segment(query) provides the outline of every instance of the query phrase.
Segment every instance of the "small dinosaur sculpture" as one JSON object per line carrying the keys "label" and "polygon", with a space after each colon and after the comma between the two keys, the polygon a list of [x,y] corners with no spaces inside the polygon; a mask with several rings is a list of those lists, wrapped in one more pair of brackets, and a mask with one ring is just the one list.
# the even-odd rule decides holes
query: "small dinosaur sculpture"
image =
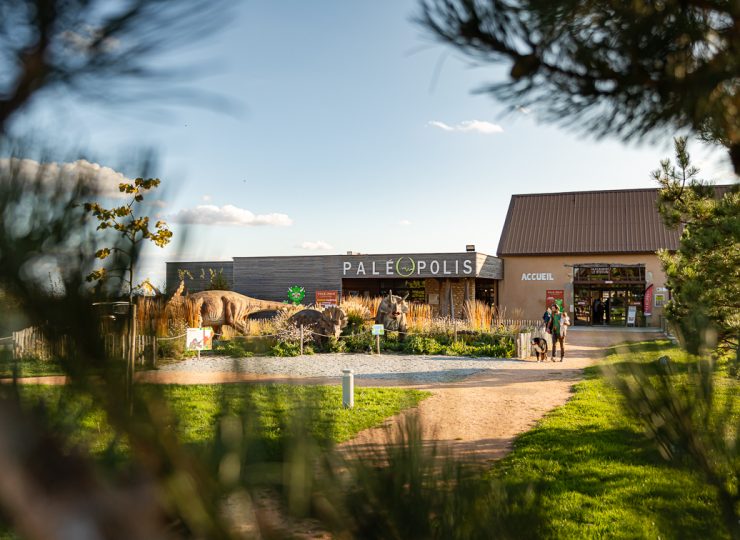
{"label": "small dinosaur sculpture", "polygon": [[314,333],[314,339],[319,343],[325,342],[328,336],[339,337],[343,328],[347,325],[348,319],[343,310],[337,307],[330,307],[322,311],[314,309],[305,309],[296,313],[289,318],[289,321],[297,326],[303,326]]}

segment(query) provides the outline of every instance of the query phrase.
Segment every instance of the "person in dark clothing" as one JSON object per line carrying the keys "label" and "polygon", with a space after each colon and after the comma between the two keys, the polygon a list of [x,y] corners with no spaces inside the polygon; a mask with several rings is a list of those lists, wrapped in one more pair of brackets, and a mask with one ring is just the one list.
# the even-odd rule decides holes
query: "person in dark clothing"
{"label": "person in dark clothing", "polygon": [[562,363],[564,356],[564,340],[561,315],[557,305],[552,305],[552,315],[549,322],[548,327],[552,337],[552,361],[554,361],[557,344],[560,343],[560,360]]}
{"label": "person in dark clothing", "polygon": [[605,321],[608,326],[610,324],[611,308],[611,299],[609,298],[608,297],[604,304],[604,307]]}
{"label": "person in dark clothing", "polygon": [[596,298],[593,303],[592,307],[593,319],[593,324],[603,324],[603,306],[600,299]]}
{"label": "person in dark clothing", "polygon": [[546,329],[547,329],[551,318],[551,308],[547,307],[543,315],[543,321]]}

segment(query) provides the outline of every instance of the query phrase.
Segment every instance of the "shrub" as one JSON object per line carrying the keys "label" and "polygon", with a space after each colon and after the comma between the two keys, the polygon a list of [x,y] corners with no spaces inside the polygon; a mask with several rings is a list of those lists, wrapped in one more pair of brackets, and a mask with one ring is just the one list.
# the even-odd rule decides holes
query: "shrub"
{"label": "shrub", "polygon": [[[300,355],[300,348],[299,344],[291,342],[285,341],[280,341],[274,345],[271,349],[271,355],[278,357],[292,357]],[[304,353],[308,347],[304,347]]]}
{"label": "shrub", "polygon": [[359,332],[363,330],[365,321],[364,317],[360,313],[354,312],[347,312],[347,326],[343,329],[343,333],[347,334],[351,334]]}
{"label": "shrub", "polygon": [[441,351],[443,346],[434,338],[417,335],[411,335],[405,343],[404,349],[408,352],[414,354],[437,354]]}
{"label": "shrub", "polygon": [[238,340],[229,340],[227,341],[218,341],[214,347],[214,352],[224,355],[236,358],[247,357],[255,356],[253,352],[246,350],[244,341]]}
{"label": "shrub", "polygon": [[341,353],[346,352],[347,348],[345,341],[332,337],[328,339],[325,347],[327,352],[336,353]]}
{"label": "shrub", "polygon": [[466,356],[471,355],[471,348],[463,341],[455,341],[449,345],[445,346],[444,351],[444,355],[455,356]]}
{"label": "shrub", "polygon": [[405,343],[401,340],[399,332],[390,331],[392,332],[387,332],[381,342],[381,349],[394,352],[401,352],[405,350]]}
{"label": "shrub", "polygon": [[498,344],[488,344],[470,348],[469,354],[473,356],[486,356],[498,358],[510,358],[515,355],[516,349],[514,342],[506,340]]}
{"label": "shrub", "polygon": [[373,350],[375,343],[374,337],[368,332],[360,332],[362,333],[353,334],[348,336],[344,339],[345,347],[348,352],[368,352]]}
{"label": "shrub", "polygon": [[169,320],[167,327],[167,335],[164,337],[175,338],[173,339],[160,339],[157,344],[158,356],[165,358],[171,358],[178,359],[183,357],[185,352],[185,337],[181,335],[185,334],[187,326],[184,320]]}

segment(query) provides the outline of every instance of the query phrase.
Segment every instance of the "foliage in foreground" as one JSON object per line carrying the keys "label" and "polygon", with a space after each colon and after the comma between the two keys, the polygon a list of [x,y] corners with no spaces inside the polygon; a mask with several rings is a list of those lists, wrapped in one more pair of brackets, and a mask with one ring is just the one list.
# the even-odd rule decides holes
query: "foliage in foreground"
{"label": "foliage in foreground", "polygon": [[711,348],[716,344],[737,349],[740,342],[740,216],[740,184],[735,184],[719,194],[716,188],[698,179],[699,170],[691,165],[686,138],[675,138],[674,145],[676,166],[666,159],[661,162],[661,168],[653,172],[653,176],[660,186],[658,208],[666,226],[682,231],[676,252],[660,251],[660,259],[667,278],[666,286],[671,290],[671,299],[666,308],[666,316],[675,325],[688,351],[697,355],[705,344]]}
{"label": "foliage in foreground", "polygon": [[[532,484],[541,496],[543,519],[541,528],[531,532],[539,538],[729,538],[728,526],[723,524],[722,504],[716,491],[687,453],[683,441],[673,440],[672,448],[683,457],[671,462],[667,461],[651,437],[645,437],[645,423],[629,412],[634,406],[655,415],[659,410],[656,403],[628,394],[626,410],[617,387],[600,373],[598,366],[586,369],[586,381],[576,385],[573,398],[564,406],[553,411],[534,429],[518,438],[513,452],[496,467],[495,472],[509,489]],[[612,367],[611,374],[620,377],[629,377],[628,373],[650,373],[654,382],[664,380],[654,371],[657,357],[665,353],[684,375],[692,361],[686,354],[663,341],[616,348],[608,359]],[[740,408],[737,397],[738,388],[736,383],[720,374],[722,385],[709,418],[712,422],[729,421],[726,426],[736,437]],[[665,380],[680,386],[689,382],[675,372]],[[729,419],[724,417],[723,405],[729,402],[734,408]],[[734,475],[738,470],[737,448],[734,452]],[[704,426],[694,425],[692,431],[696,434],[702,433]],[[733,484],[731,471],[726,471],[728,482]]]}

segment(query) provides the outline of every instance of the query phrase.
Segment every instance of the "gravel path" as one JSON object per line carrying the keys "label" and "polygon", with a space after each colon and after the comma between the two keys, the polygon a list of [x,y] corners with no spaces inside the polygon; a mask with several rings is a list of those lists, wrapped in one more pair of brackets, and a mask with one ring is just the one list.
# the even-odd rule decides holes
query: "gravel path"
{"label": "gravel path", "polygon": [[356,379],[375,380],[392,380],[409,383],[432,382],[453,382],[487,370],[500,369],[518,361],[487,358],[383,354],[379,356],[366,354],[323,354],[288,358],[262,357],[247,358],[211,357],[194,358],[160,367],[159,372],[242,373],[271,376],[284,376],[300,378],[323,378],[342,377],[341,369],[351,369]]}

